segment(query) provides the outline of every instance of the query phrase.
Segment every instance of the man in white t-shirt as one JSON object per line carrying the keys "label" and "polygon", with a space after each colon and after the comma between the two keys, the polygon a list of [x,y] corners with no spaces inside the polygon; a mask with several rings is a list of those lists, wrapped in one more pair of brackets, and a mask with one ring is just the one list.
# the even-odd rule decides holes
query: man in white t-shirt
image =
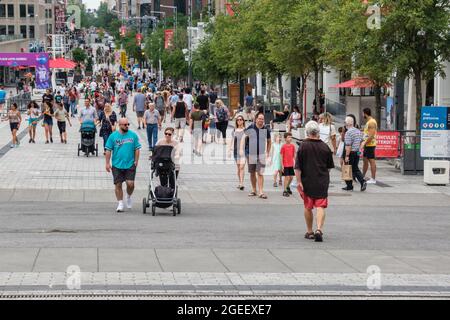
{"label": "man in white t-shirt", "polygon": [[185,92],[185,94],[183,96],[183,100],[186,104],[188,108],[189,111],[191,111],[193,102],[193,95],[192,97],[190,89],[186,89]]}
{"label": "man in white t-shirt", "polygon": [[93,80],[90,84],[91,91],[95,91],[97,88],[97,83],[94,81]]}

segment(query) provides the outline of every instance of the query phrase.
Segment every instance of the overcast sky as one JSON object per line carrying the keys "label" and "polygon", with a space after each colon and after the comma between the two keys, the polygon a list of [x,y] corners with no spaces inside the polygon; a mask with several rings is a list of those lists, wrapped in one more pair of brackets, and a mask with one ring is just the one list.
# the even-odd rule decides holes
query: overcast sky
{"label": "overcast sky", "polygon": [[89,10],[90,9],[98,9],[98,8],[100,5],[100,0],[83,0],[83,2]]}

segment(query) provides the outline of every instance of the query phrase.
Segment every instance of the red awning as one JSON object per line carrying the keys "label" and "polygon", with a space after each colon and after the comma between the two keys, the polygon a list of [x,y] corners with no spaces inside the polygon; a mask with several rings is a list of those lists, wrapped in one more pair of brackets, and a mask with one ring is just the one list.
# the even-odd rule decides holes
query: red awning
{"label": "red awning", "polygon": [[338,84],[334,86],[330,86],[333,88],[370,88],[375,86],[375,82],[374,81],[364,77],[358,77],[342,83]]}
{"label": "red awning", "polygon": [[52,69],[73,69],[75,68],[77,64],[74,62],[73,61],[62,58],[56,58],[58,59],[53,59],[49,61],[49,67]]}

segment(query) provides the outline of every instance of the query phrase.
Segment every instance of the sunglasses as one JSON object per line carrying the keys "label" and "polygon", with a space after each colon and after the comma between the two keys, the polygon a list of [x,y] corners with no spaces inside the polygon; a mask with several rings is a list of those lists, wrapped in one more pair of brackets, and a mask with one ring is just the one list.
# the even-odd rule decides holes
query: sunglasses
{"label": "sunglasses", "polygon": [[166,136],[172,136],[172,133],[165,133]]}
{"label": "sunglasses", "polygon": [[129,124],[120,124],[123,126],[127,126],[128,128]]}
{"label": "sunglasses", "polygon": [[237,121],[244,121],[244,119],[237,119]]}

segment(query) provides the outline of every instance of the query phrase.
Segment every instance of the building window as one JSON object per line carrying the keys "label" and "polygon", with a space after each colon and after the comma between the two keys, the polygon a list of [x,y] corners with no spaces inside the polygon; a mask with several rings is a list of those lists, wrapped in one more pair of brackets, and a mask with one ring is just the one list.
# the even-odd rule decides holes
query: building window
{"label": "building window", "polygon": [[7,29],[5,25],[0,25],[0,35],[6,35],[6,31]]}
{"label": "building window", "polygon": [[20,18],[26,18],[26,5],[22,4],[19,6],[20,10]]}
{"label": "building window", "polygon": [[4,4],[0,4],[0,18],[5,18],[6,16],[6,5]]}
{"label": "building window", "polygon": [[34,9],[34,5],[28,5],[28,13],[29,17],[33,18],[35,15]]}
{"label": "building window", "polygon": [[8,35],[14,35],[15,33],[15,26],[8,26]]}
{"label": "building window", "polygon": [[53,25],[51,24],[47,24],[47,33],[49,34],[53,34]]}
{"label": "building window", "polygon": [[34,39],[35,37],[35,26],[29,26],[29,38]]}
{"label": "building window", "polygon": [[8,11],[8,17],[10,18],[14,18],[14,4],[9,4],[7,5]]}
{"label": "building window", "polygon": [[27,26],[25,25],[21,25],[20,28],[20,34],[24,37],[22,38],[27,38]]}
{"label": "building window", "polygon": [[52,9],[49,9],[48,12],[49,17],[51,20],[52,16]]}

